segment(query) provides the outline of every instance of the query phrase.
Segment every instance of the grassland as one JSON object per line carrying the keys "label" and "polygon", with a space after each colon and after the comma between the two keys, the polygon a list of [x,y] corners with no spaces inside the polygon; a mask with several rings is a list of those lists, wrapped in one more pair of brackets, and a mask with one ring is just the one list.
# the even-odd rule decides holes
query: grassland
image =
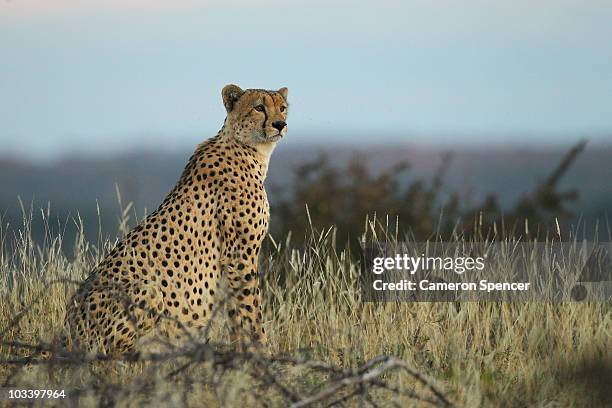
{"label": "grassland", "polygon": [[[101,239],[93,245],[80,234],[72,251],[62,251],[62,234],[49,234],[43,243],[35,244],[29,234],[30,221],[26,220],[17,236],[0,232],[0,379],[3,387],[64,389],[73,404],[109,406],[260,406],[285,407],[315,395],[310,406],[418,406],[449,405],[472,407],[509,406],[611,406],[612,374],[612,320],[610,302],[576,303],[362,303],[359,283],[360,267],[358,254],[336,248],[333,228],[323,232],[312,231],[304,247],[293,248],[290,236],[269,241],[260,265],[265,274],[265,319],[270,342],[265,352],[236,353],[223,345],[228,337],[224,319],[216,319],[210,333],[211,343],[196,343],[183,350],[171,350],[157,359],[100,361],[100,356],[82,355],[48,359],[27,359],[38,351],[28,345],[51,344],[62,325],[66,302],[75,288],[75,282],[82,280],[115,242]],[[379,356],[394,356],[397,360],[371,360]],[[444,400],[435,395],[436,390],[444,395]]]}

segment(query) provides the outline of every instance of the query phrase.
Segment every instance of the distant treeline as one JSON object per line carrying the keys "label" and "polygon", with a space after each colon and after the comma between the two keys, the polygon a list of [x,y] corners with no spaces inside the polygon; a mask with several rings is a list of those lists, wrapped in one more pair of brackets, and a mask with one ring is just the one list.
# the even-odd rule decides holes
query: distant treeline
{"label": "distant treeline", "polygon": [[[486,151],[460,149],[451,155],[437,149],[379,146],[368,150],[312,146],[299,149],[290,145],[279,147],[272,158],[267,183],[272,212],[271,233],[275,239],[281,239],[291,230],[293,242],[299,243],[312,227],[320,230],[334,226],[337,230],[338,244],[356,240],[364,231],[364,216],[386,223],[402,234],[410,234],[416,239],[447,238],[453,234],[473,235],[475,230],[499,237],[510,234],[540,238],[560,231],[564,239],[579,221],[587,224],[582,230],[588,239],[597,234],[600,239],[608,239],[606,211],[612,211],[612,166],[608,160],[612,148],[583,150],[582,142],[565,153],[554,149],[540,150],[501,149]],[[81,227],[89,241],[96,242],[121,233],[118,220],[128,218],[131,225],[158,206],[177,180],[185,164],[188,153],[150,153],[143,152],[108,158],[74,158],[46,164],[30,163],[13,159],[0,161],[0,235],[10,241],[24,227],[23,217],[30,218],[31,235],[38,242],[61,233],[64,237],[64,248],[70,250]],[[595,231],[594,224],[598,218],[601,223],[599,231]],[[132,202],[129,211],[124,210]]]}
{"label": "distant treeline", "polygon": [[313,229],[323,230],[332,226],[336,228],[339,245],[357,240],[364,231],[364,217],[383,223],[401,236],[407,235],[418,240],[438,239],[449,240],[455,235],[471,238],[503,239],[511,236],[540,240],[548,238],[569,239],[572,230],[568,224],[576,215],[567,208],[569,204],[578,198],[578,190],[559,191],[559,182],[585,147],[586,142],[581,141],[568,151],[555,168],[551,168],[549,176],[532,191],[525,191],[520,195],[520,199],[509,208],[503,209],[496,195],[491,193],[474,205],[463,203],[461,199],[465,194],[460,191],[443,192],[442,188],[447,174],[452,168],[452,155],[446,155],[431,181],[419,180],[405,182],[404,173],[410,171],[410,163],[400,162],[376,174],[370,171],[367,160],[364,156],[354,156],[346,166],[336,167],[329,156],[321,155],[316,159],[298,166],[295,170],[293,186],[274,207],[273,233],[280,237],[291,231],[295,240],[299,241]]}

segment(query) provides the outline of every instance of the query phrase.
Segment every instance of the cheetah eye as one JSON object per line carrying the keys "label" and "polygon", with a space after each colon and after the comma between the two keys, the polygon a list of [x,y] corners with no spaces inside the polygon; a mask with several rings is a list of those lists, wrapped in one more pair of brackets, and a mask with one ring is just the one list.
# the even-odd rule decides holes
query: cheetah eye
{"label": "cheetah eye", "polygon": [[264,112],[265,109],[263,105],[257,105],[259,106],[255,106],[254,110],[255,108],[255,110],[260,112]]}
{"label": "cheetah eye", "polygon": [[285,106],[281,106],[280,108],[280,112],[284,112],[286,109],[286,107]]}

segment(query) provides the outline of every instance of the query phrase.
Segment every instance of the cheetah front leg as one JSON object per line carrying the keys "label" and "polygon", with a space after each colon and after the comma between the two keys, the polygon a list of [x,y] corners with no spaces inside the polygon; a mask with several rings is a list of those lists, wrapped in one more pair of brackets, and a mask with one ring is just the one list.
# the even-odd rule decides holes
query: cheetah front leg
{"label": "cheetah front leg", "polygon": [[262,311],[261,292],[257,258],[259,251],[259,244],[249,243],[248,239],[238,236],[234,241],[235,245],[229,245],[224,253],[223,270],[226,276],[230,290],[227,301],[227,309],[230,322],[230,340],[232,344],[245,345],[243,341],[246,334],[246,346],[254,343],[265,344],[268,339],[262,324],[263,316]]}

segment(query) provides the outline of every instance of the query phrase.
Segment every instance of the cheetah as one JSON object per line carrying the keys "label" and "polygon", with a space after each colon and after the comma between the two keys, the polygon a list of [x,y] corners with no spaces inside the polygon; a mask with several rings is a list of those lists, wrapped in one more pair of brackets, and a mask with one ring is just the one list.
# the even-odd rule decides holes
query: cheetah
{"label": "cheetah", "polygon": [[159,207],[135,227],[112,249],[79,287],[67,307],[65,323],[65,338],[72,347],[105,353],[140,352],[140,340],[153,332],[162,333],[165,338],[174,340],[205,329],[221,299],[219,293],[221,279],[225,280],[230,295],[224,300],[230,324],[230,338],[235,344],[246,332],[253,343],[266,343],[266,334],[262,325],[262,306],[258,258],[262,242],[268,230],[269,206],[264,184],[270,157],[277,142],[287,134],[287,87],[274,91],[255,89],[244,90],[233,84],[224,87],[221,93],[227,115],[221,130],[213,137],[198,145],[176,185],[165,198]]}

